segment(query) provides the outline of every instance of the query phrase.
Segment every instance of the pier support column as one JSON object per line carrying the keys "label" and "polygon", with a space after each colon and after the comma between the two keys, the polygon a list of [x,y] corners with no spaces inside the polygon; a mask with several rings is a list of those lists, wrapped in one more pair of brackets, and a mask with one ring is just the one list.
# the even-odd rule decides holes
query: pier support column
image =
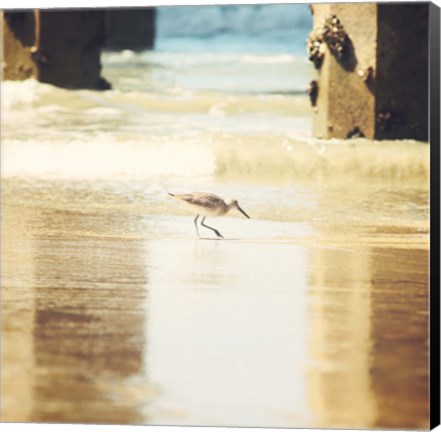
{"label": "pier support column", "polygon": [[372,139],[392,139],[411,138],[426,141],[428,137],[428,3],[412,4],[343,3],[339,4],[313,4],[312,9],[314,16],[314,28],[308,40],[308,50],[315,67],[314,80],[311,84],[309,91],[314,110],[313,131],[315,136],[323,138],[338,138],[365,137]]}
{"label": "pier support column", "polygon": [[36,24],[34,11],[24,11],[20,12],[2,12],[2,48],[3,52],[2,61],[2,67],[3,79],[8,80],[23,80],[37,76],[37,65],[32,59],[31,50],[34,48],[36,31],[35,30]]}
{"label": "pier support column", "polygon": [[83,88],[106,89],[111,87],[101,75],[100,51],[104,43],[104,12],[92,10],[45,11],[40,10],[21,12],[4,12],[2,21],[3,29],[2,34],[3,54],[3,79],[18,80],[34,77],[39,81],[67,88]]}
{"label": "pier support column", "polygon": [[125,49],[138,50],[152,49],[154,45],[155,33],[155,26],[156,12],[155,8],[148,7],[146,8],[140,8],[128,9],[124,8],[116,9],[107,9],[105,13],[106,25],[106,48],[113,50],[121,50]]}

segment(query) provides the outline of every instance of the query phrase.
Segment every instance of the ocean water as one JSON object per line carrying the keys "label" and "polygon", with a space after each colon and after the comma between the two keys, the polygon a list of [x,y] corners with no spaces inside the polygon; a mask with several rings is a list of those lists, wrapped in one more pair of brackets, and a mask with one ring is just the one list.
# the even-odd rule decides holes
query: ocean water
{"label": "ocean water", "polygon": [[[250,6],[164,7],[158,10],[158,35],[154,51],[103,52],[103,74],[112,84],[112,91],[66,90],[33,81],[2,83],[2,171],[5,181],[12,178],[27,182],[73,180],[77,184],[88,182],[114,191],[113,201],[140,207],[141,212],[181,212],[164,198],[167,191],[212,190],[221,194],[247,196],[257,216],[302,220],[314,217],[314,206],[305,209],[282,205],[297,195],[302,202],[311,203],[324,186],[344,185],[348,176],[358,179],[360,188],[386,194],[398,184],[423,200],[426,195],[429,163],[427,144],[413,141],[321,140],[311,136],[311,108],[305,91],[311,78],[312,68],[306,57],[305,43],[312,21],[307,5],[256,5]],[[379,205],[379,213],[358,215],[368,223],[394,217],[394,209]],[[412,210],[404,224],[419,224],[428,214],[413,211],[412,203]],[[359,209],[360,195],[355,191],[352,204],[348,192],[347,204]],[[267,190],[275,191],[271,206],[267,201]],[[333,220],[335,212],[331,211],[326,220]],[[139,201],[132,201],[135,189]],[[93,206],[102,198],[94,197]]]}
{"label": "ocean water", "polygon": [[[3,317],[2,418],[6,421],[66,421],[70,422],[344,428],[427,428],[427,289],[429,144],[415,141],[323,140],[311,136],[311,108],[305,91],[313,73],[304,44],[313,23],[307,5],[284,5],[165,7],[158,10],[158,37],[153,51],[103,52],[103,75],[113,84],[110,91],[66,90],[32,80],[1,83],[2,123],[2,313]],[[235,213],[221,219],[206,219],[224,234],[225,240],[212,242],[210,230],[197,239],[192,216],[166,194],[206,191],[237,199],[252,220]]]}

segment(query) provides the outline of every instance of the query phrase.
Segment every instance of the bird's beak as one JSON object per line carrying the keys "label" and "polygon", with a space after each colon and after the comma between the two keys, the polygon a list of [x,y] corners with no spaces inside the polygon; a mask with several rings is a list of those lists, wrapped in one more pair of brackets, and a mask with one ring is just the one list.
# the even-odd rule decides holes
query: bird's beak
{"label": "bird's beak", "polygon": [[246,217],[249,219],[250,219],[250,215],[249,217],[248,215],[238,204],[236,205],[238,210]]}

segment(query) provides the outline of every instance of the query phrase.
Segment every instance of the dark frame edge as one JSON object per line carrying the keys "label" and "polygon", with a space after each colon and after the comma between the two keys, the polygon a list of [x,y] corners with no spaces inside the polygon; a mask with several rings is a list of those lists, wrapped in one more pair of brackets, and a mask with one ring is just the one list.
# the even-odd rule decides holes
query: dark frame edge
{"label": "dark frame edge", "polygon": [[429,99],[430,157],[431,161],[430,176],[430,428],[433,429],[440,424],[440,128],[439,124],[440,114],[440,9],[435,3],[429,3]]}

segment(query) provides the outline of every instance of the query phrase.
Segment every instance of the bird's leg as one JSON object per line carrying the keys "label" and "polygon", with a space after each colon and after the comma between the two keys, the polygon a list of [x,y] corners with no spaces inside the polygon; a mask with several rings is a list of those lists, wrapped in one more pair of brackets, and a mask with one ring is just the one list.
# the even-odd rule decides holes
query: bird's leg
{"label": "bird's leg", "polygon": [[205,224],[204,225],[205,218],[204,216],[201,222],[201,225],[211,230],[216,234],[218,238],[223,238],[223,237],[219,231],[214,228],[209,226]]}
{"label": "bird's leg", "polygon": [[198,214],[194,220],[194,222],[197,234],[200,239],[200,235],[198,230],[197,221],[199,217],[199,216]]}

